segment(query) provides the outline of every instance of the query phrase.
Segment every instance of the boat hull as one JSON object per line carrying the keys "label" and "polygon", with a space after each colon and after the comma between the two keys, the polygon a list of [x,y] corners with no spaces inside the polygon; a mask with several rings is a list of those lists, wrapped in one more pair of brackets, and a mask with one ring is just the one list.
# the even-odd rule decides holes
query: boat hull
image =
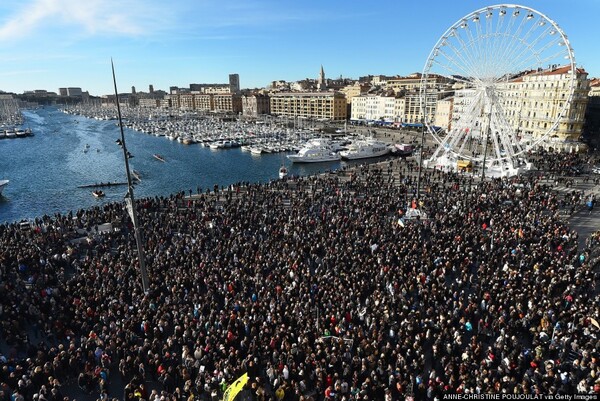
{"label": "boat hull", "polygon": [[340,152],[341,156],[342,159],[347,160],[354,160],[371,158],[384,156],[390,153],[390,152],[389,148],[388,150],[370,153],[354,153]]}
{"label": "boat hull", "polygon": [[287,157],[291,162],[296,163],[314,163],[329,162],[338,161],[342,158],[337,154],[335,155],[324,156],[312,157],[306,157],[295,155],[288,155]]}

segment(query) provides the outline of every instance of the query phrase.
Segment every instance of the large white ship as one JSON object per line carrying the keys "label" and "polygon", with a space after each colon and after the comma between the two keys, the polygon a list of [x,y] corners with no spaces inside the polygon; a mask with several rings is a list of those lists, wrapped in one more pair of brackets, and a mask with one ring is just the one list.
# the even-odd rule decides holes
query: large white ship
{"label": "large white ship", "polygon": [[351,160],[369,158],[383,156],[391,152],[391,150],[386,143],[372,139],[366,139],[362,140],[358,140],[349,145],[347,150],[341,151],[340,155],[342,159]]}
{"label": "large white ship", "polygon": [[336,150],[329,140],[323,139],[316,139],[309,142],[295,155],[288,155],[287,158],[294,163],[307,163],[324,162],[337,161],[341,159],[340,154],[335,151]]}

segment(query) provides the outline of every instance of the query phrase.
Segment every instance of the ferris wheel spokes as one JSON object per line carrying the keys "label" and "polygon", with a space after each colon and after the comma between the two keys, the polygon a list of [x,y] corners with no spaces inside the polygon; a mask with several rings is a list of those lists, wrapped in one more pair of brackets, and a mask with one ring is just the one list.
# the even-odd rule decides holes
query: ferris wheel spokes
{"label": "ferris wheel spokes", "polygon": [[[468,159],[476,163],[485,160],[501,176],[514,174],[527,152],[557,128],[561,118],[566,115],[573,97],[576,71],[572,48],[566,36],[556,23],[546,16],[528,7],[509,4],[500,4],[479,9],[460,19],[443,34],[431,51],[422,74],[421,89],[422,116],[431,116],[432,91],[444,90],[438,77],[447,77],[449,83],[446,88],[454,92],[451,118],[444,133],[430,127],[428,131],[439,145],[430,160],[430,165],[441,165],[456,172],[459,160]],[[521,110],[533,107],[532,99],[540,96],[540,81],[547,80],[534,74],[562,74],[551,81],[561,80],[561,95],[560,110],[554,108],[551,114],[527,124],[528,130],[522,133]],[[566,65],[571,68],[557,71],[554,67]],[[441,92],[436,92],[435,99],[443,99]]]}

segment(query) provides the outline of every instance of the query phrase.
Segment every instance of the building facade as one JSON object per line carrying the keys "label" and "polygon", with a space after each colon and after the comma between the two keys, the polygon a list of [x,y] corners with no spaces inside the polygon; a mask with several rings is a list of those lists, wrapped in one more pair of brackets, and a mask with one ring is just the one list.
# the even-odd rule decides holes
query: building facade
{"label": "building facade", "polygon": [[269,96],[266,95],[256,94],[242,96],[242,112],[244,116],[249,116],[258,117],[259,115],[270,114],[270,103]]}
{"label": "building facade", "polygon": [[578,68],[576,72],[574,94],[569,106],[563,115],[559,115],[568,99],[570,89],[569,85],[570,69],[569,65],[526,74],[505,84],[507,94],[501,100],[510,125],[514,127],[518,134],[536,139],[546,135],[556,120],[560,119],[558,126],[549,134],[550,138],[559,141],[577,141],[581,135],[584,123],[586,106],[588,101],[589,81],[585,70]]}
{"label": "building facade", "polygon": [[225,94],[216,94],[212,95],[213,99],[213,104],[214,106],[213,111],[220,112],[230,112],[238,114],[242,112],[242,99],[240,95],[232,93]]}
{"label": "building facade", "polygon": [[200,93],[194,93],[194,104],[195,110],[204,111],[210,111],[214,110],[214,102],[213,95]]}
{"label": "building facade", "polygon": [[401,114],[396,114],[400,111],[396,104],[398,99],[392,96],[369,95],[353,96],[351,107],[351,120],[355,121],[372,122],[370,121],[391,122],[397,122]]}
{"label": "building facade", "polygon": [[138,105],[143,108],[149,108],[158,107],[160,102],[160,99],[152,98],[149,97],[145,98],[139,98],[138,101]]}
{"label": "building facade", "polygon": [[351,105],[353,97],[359,96],[368,92],[371,87],[370,83],[362,83],[358,81],[351,85],[348,85],[340,89],[340,92],[344,94],[346,98],[347,103]]}
{"label": "building facade", "polygon": [[436,108],[434,121],[434,125],[448,131],[451,129],[452,123],[452,119],[454,104],[454,96],[451,96],[444,99],[438,100]]}
{"label": "building facade", "polygon": [[347,119],[347,113],[346,100],[344,94],[337,92],[289,92],[285,93],[274,93],[270,95],[270,106],[271,114],[283,116],[311,118],[336,121],[342,121]]}

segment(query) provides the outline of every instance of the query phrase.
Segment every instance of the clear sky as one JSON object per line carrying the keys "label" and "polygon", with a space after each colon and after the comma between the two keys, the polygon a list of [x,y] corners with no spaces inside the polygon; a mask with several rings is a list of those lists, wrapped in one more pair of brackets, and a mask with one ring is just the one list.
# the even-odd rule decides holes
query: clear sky
{"label": "clear sky", "polygon": [[[52,0],[0,0],[0,90],[21,93],[26,90],[43,89],[57,92],[59,87],[80,87],[94,95],[113,93],[110,60],[114,58],[119,92],[128,92],[133,84],[139,90],[147,91],[150,83],[157,89],[168,90],[169,85],[187,87],[191,83],[227,83],[229,73],[239,73],[241,88],[265,87],[273,80],[292,81],[307,78],[317,78],[322,63],[328,78],[343,76],[351,78],[372,74],[405,75],[422,70],[430,51],[444,31],[465,15],[480,8],[499,3],[476,0],[376,0],[370,1],[342,0]],[[599,14],[600,0],[529,0],[518,3],[532,8],[554,20],[568,36],[575,52],[576,62],[593,76],[600,76]]]}

